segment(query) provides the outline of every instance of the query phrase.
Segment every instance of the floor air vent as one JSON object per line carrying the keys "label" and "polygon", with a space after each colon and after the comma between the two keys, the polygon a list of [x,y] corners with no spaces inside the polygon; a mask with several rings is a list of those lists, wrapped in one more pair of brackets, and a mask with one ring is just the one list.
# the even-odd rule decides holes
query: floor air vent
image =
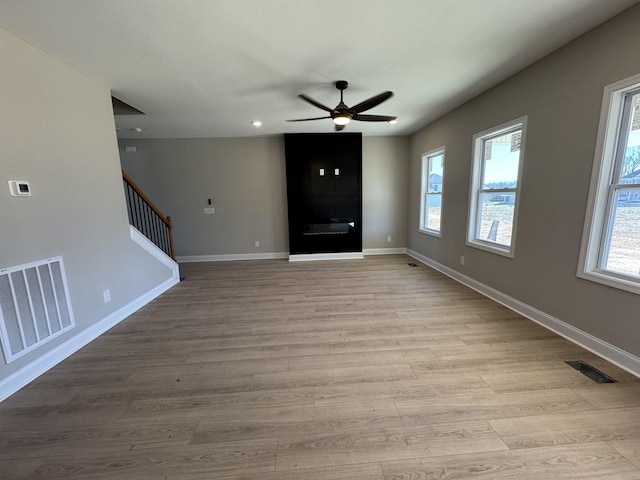
{"label": "floor air vent", "polygon": [[596,369],[585,362],[581,361],[566,361],[565,363],[569,365],[597,383],[614,383],[617,381],[612,378]]}
{"label": "floor air vent", "polygon": [[9,363],[49,341],[75,326],[67,285],[62,258],[56,257],[49,259],[0,270],[0,337],[6,362]]}

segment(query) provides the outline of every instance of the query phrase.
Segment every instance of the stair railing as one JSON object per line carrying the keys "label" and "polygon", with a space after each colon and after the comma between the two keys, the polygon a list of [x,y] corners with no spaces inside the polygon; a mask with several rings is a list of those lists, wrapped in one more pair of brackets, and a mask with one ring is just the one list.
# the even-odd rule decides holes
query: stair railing
{"label": "stair railing", "polygon": [[130,224],[139,231],[166,254],[175,260],[173,248],[172,231],[172,225],[171,218],[162,214],[159,210],[126,173],[122,170],[123,181],[129,219]]}

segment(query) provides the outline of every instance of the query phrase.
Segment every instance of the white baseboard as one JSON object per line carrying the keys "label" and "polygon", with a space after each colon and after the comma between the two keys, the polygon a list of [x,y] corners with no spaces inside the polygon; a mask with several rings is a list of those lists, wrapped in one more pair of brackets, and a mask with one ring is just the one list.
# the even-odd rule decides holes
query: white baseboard
{"label": "white baseboard", "polygon": [[403,254],[407,254],[407,249],[403,247],[404,248],[379,248],[363,249],[363,253],[365,256],[378,255],[386,255]]}
{"label": "white baseboard", "polygon": [[432,260],[427,257],[408,248],[407,254],[424,264],[440,272],[533,321],[574,343],[597,355],[636,376],[640,377],[640,358],[569,324],[503,293],[457,271]]}
{"label": "white baseboard", "polygon": [[407,248],[374,248],[372,249],[364,249],[363,252],[319,254],[301,255],[291,255],[286,252],[276,252],[252,254],[230,254],[208,255],[178,256],[175,259],[180,263],[211,262],[228,261],[260,260],[277,259],[288,259],[292,261],[331,260],[358,259],[363,258],[363,256],[376,255],[406,254]]}
{"label": "white baseboard", "polygon": [[327,253],[305,254],[299,254],[289,255],[289,262],[310,261],[337,260],[364,259],[364,256],[362,252],[344,252],[340,253]]}
{"label": "white baseboard", "polygon": [[177,275],[172,277],[143,295],[109,315],[43,355],[6,378],[0,381],[0,402],[7,398],[32,381],[77,351],[110,329],[179,282]]}
{"label": "white baseboard", "polygon": [[179,263],[212,262],[229,261],[259,260],[278,259],[286,259],[290,255],[286,252],[273,252],[269,253],[239,254],[202,255],[186,256],[177,256],[176,258]]}

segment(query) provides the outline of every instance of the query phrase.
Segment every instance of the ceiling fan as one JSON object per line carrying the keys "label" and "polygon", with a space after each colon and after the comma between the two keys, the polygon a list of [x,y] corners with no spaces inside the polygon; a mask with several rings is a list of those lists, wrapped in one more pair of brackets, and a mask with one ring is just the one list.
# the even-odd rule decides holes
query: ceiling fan
{"label": "ceiling fan", "polygon": [[352,107],[348,107],[343,101],[343,92],[348,86],[348,82],[344,80],[335,81],[335,86],[340,92],[340,102],[336,107],[332,109],[303,94],[298,95],[299,98],[329,113],[328,116],[289,120],[289,122],[295,122],[326,119],[330,118],[334,121],[336,131],[341,131],[351,120],[371,122],[394,122],[397,117],[391,116],[361,114],[365,111],[375,107],[393,96],[393,92],[387,91],[370,98]]}

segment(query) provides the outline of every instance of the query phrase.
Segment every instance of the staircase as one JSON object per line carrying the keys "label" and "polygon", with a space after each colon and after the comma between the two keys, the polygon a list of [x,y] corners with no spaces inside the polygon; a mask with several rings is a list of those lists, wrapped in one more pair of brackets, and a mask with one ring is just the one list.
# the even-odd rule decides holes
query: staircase
{"label": "staircase", "polygon": [[175,261],[173,247],[171,218],[162,214],[159,210],[126,173],[122,171],[124,190],[130,224],[168,256]]}

